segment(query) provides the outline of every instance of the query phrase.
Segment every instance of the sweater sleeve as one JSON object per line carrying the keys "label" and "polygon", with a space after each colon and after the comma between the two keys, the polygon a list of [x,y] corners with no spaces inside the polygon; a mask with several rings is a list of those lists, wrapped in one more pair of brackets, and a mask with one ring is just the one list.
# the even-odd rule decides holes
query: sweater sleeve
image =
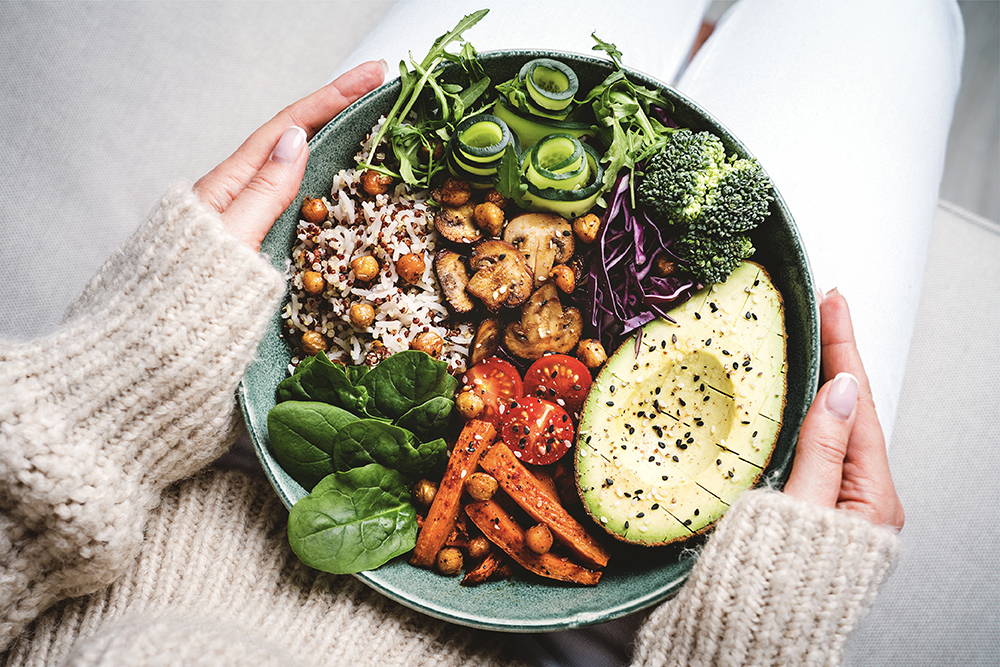
{"label": "sweater sleeve", "polygon": [[839,664],[847,636],[870,606],[882,581],[890,573],[899,549],[899,537],[888,528],[879,527],[850,512],[817,507],[771,490],[757,490],[746,493],[730,510],[706,544],[688,580],[675,599],[656,609],[638,632],[634,654],[635,665]]}
{"label": "sweater sleeve", "polygon": [[215,212],[200,202],[189,188],[177,188],[162,198],[148,219],[120,250],[113,254],[74,305],[62,326],[46,337],[25,343],[0,343],[0,481],[0,650],[42,610],[60,598],[88,593],[114,580],[136,557],[148,511],[158,503],[161,489],[203,467],[226,450],[237,422],[232,394],[284,289],[282,276],[263,258],[229,235]]}

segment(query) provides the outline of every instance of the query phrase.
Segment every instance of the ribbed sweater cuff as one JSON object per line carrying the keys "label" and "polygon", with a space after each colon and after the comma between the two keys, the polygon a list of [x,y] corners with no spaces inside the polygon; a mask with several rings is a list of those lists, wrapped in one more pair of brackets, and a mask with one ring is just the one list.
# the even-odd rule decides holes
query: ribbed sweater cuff
{"label": "ribbed sweater cuff", "polygon": [[139,230],[111,256],[75,304],[63,326],[48,336],[30,343],[0,344],[0,386],[7,387],[0,401],[0,647],[15,629],[59,596],[85,593],[113,579],[136,554],[146,516],[165,486],[200,469],[223,452],[238,422],[234,415],[233,392],[285,287],[279,271],[225,230],[218,214],[200,202],[188,187],[179,187],[164,196]]}
{"label": "ribbed sweater cuff", "polygon": [[817,507],[774,491],[758,490],[746,493],[727,514],[705,546],[688,581],[676,598],[655,610],[637,635],[634,657],[636,665],[838,664],[847,636],[871,604],[879,586],[893,566],[899,549],[899,537],[888,528],[875,526],[852,512]]}

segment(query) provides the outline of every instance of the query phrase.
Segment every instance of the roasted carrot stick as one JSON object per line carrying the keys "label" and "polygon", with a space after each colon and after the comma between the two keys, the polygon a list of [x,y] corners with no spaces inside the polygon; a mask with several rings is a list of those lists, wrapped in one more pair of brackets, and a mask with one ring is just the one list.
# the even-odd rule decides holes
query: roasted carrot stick
{"label": "roasted carrot stick", "polygon": [[506,493],[533,519],[548,526],[553,534],[589,566],[601,568],[608,564],[609,554],[559,503],[556,496],[523,465],[505,444],[497,442],[481,460],[480,465],[495,478]]}
{"label": "roasted carrot stick", "polygon": [[491,552],[486,555],[480,563],[466,573],[461,582],[462,585],[469,586],[477,585],[490,579],[500,568],[501,562],[498,556]]}
{"label": "roasted carrot stick", "polygon": [[603,572],[586,569],[568,559],[549,553],[537,554],[526,547],[524,532],[511,516],[492,500],[472,502],[465,507],[466,514],[483,533],[489,539],[523,567],[543,577],[585,585],[597,585]]}
{"label": "roasted carrot stick", "polygon": [[433,501],[427,513],[417,539],[410,562],[415,565],[428,568],[433,565],[438,552],[444,545],[452,531],[460,508],[461,496],[465,481],[470,474],[475,471],[482,454],[496,438],[496,430],[491,423],[479,420],[472,420],[464,427],[453,449],[445,472]]}

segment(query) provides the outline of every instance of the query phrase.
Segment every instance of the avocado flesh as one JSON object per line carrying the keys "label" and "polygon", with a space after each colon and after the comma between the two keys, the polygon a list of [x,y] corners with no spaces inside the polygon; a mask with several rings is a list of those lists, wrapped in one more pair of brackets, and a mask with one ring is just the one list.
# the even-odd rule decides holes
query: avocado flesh
{"label": "avocado flesh", "polygon": [[708,528],[723,515],[739,494],[756,483],[770,459],[780,430],[786,390],[786,354],[783,303],[765,270],[753,262],[743,262],[725,282],[704,289],[669,313],[676,323],[660,319],[643,326],[637,356],[635,335],[626,340],[609,360],[590,390],[579,426],[576,453],[576,476],[583,504],[595,521],[616,538],[635,544],[657,545],[680,541]]}

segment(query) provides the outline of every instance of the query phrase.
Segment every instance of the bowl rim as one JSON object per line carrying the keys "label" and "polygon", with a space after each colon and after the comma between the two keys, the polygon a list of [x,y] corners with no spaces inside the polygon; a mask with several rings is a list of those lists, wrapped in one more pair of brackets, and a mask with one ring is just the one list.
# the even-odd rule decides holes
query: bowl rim
{"label": "bowl rim", "polygon": [[[476,629],[516,633],[538,633],[571,629],[615,620],[649,607],[670,597],[678,591],[689,575],[691,567],[671,581],[618,605],[598,611],[546,614],[530,619],[514,619],[466,613],[456,614],[448,608],[431,600],[404,595],[381,578],[378,569],[351,575],[382,595],[410,609],[437,619]],[[804,287],[812,334],[806,343],[816,361],[807,371],[806,385],[817,391],[820,373],[819,308],[811,263],[795,219],[772,178],[775,204],[787,221],[790,234],[801,255],[803,272],[807,283]],[[238,385],[237,397],[241,413],[253,448],[264,475],[286,509],[290,508],[293,502],[283,484],[274,475],[265,459],[266,443],[259,437],[261,425],[249,408],[245,375]],[[623,66],[627,76],[644,84],[662,89],[681,101],[697,115],[726,135],[726,139],[747,155],[754,155],[730,129],[698,103],[674,87],[649,74],[634,68]],[[486,61],[507,57],[549,58],[565,58],[605,68],[611,65],[609,60],[578,52],[552,49],[510,48],[478,52],[480,59]],[[334,130],[337,118],[365,105],[388,88],[396,85],[400,79],[396,76],[354,101],[316,133],[308,143],[310,148],[324,141],[326,136]],[[794,440],[786,455],[779,460],[772,458],[758,485],[781,486],[787,477],[795,448]],[[805,403],[796,419],[800,423],[808,407]]]}

